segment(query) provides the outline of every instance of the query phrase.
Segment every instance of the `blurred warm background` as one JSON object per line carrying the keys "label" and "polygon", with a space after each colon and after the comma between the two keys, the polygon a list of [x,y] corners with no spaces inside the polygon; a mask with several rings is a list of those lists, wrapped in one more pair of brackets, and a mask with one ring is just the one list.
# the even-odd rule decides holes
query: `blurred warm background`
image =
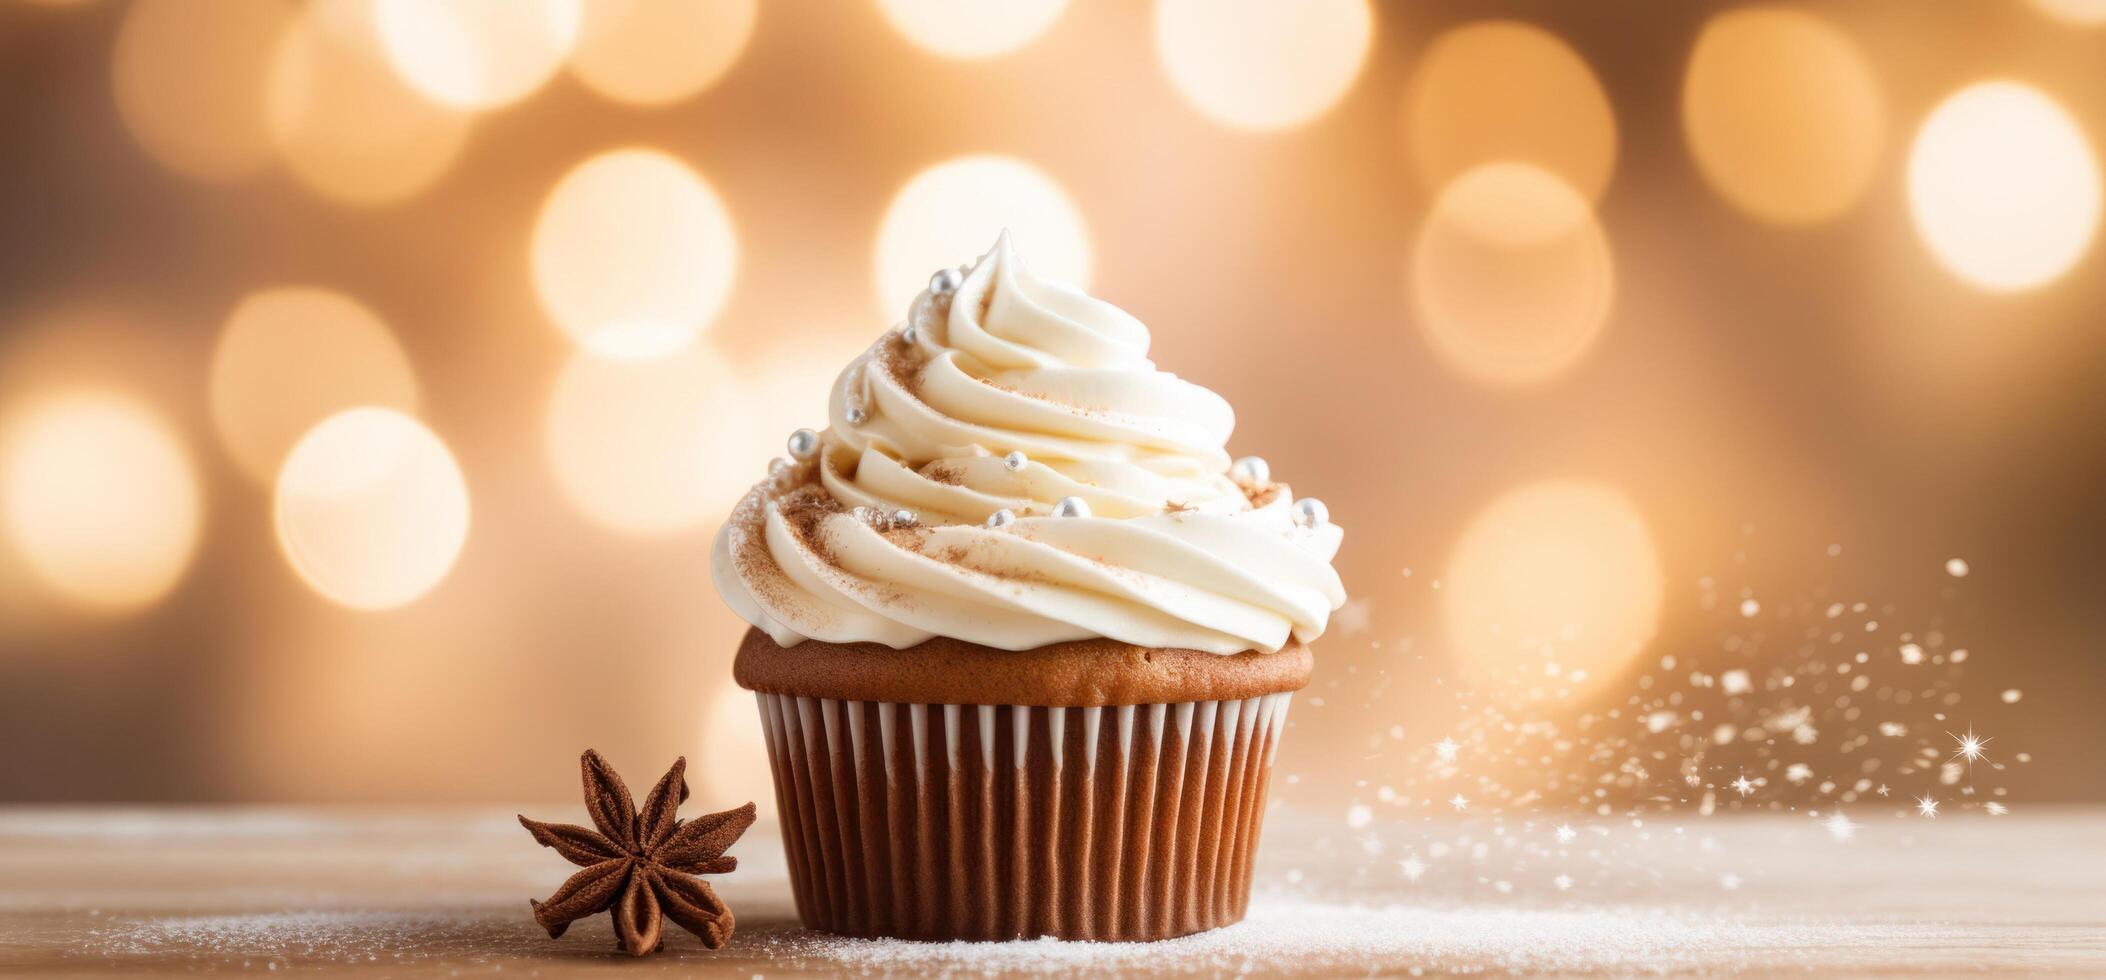
{"label": "blurred warm background", "polygon": [[[569,796],[576,750],[592,744],[639,773],[687,752],[708,801],[766,793],[753,706],[728,680],[738,624],[709,585],[706,547],[719,519],[796,426],[822,421],[825,385],[939,267],[971,258],[1009,226],[1038,270],[1081,282],[1152,326],[1158,363],[1225,394],[1240,413],[1234,453],[1255,453],[1349,529],[1340,562],[1349,591],[1281,759],[1289,802],[1409,801],[1427,752],[1474,751],[1512,804],[1572,805],[1575,784],[1657,799],[1660,774],[1717,790],[1735,774],[1768,773],[1766,802],[1930,787],[1949,731],[1979,727],[2013,801],[2103,798],[2100,637],[2106,634],[2106,308],[2098,138],[2106,132],[2106,3],[1528,3],[600,0],[0,0],[0,800],[479,800]],[[1786,778],[1794,762],[1865,778]],[[1915,740],[1867,769],[1876,738]],[[1546,747],[1499,749],[1500,731]]]}

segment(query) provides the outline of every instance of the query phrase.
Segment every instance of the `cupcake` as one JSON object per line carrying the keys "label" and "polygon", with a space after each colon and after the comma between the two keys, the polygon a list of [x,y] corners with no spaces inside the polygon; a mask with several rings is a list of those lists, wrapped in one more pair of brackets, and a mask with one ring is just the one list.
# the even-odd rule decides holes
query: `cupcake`
{"label": "cupcake", "polygon": [[1259,459],[1227,457],[1233,411],[1217,394],[1154,368],[1146,327],[1116,307],[1028,273],[1005,236],[972,267],[937,271],[902,323],[848,366],[831,389],[828,429],[793,433],[788,454],[740,503],[714,543],[712,574],[725,601],[751,625],[735,657],[735,679],[759,699],[797,909],[806,926],[840,935],[926,939],[1156,940],[1215,928],[1243,917],[1270,774],[1292,695],[1311,675],[1310,647],[1345,596],[1330,562],[1342,538],[1318,500],[1296,500]]}

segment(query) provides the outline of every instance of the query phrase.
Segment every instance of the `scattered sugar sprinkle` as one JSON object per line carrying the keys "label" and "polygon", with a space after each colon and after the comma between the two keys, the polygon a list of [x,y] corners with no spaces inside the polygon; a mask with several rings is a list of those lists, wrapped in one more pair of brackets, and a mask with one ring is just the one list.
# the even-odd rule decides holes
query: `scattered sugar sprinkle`
{"label": "scattered sugar sprinkle", "polygon": [[[1986,744],[1999,716],[1963,699],[1963,662],[1974,668],[1948,607],[1960,586],[1946,585],[1943,601],[1922,609],[1831,594],[1828,587],[1756,598],[1757,588],[1707,574],[1697,579],[1698,606],[1713,618],[1716,640],[1665,651],[1618,683],[1589,692],[1582,671],[1565,667],[1559,638],[1545,638],[1537,659],[1519,658],[1453,693],[1457,715],[1447,728],[1405,741],[1368,739],[1369,758],[1388,786],[1369,825],[1349,810],[1349,831],[1418,828],[1418,838],[1391,841],[1395,852],[1429,854],[1450,846],[1475,854],[1491,840],[1502,847],[1571,815],[1632,820],[1635,832],[1564,857],[1585,866],[1551,866],[1547,875],[1582,870],[1574,889],[1644,874],[1658,836],[1637,821],[1769,812],[1822,819],[1834,845],[1884,831],[1880,816],[1922,821],[1933,815],[1912,802],[1932,788],[1947,800],[1943,811],[1983,811],[2006,796],[2000,759],[1954,761],[1944,733],[1966,731]],[[1522,846],[1518,852],[1539,862],[1561,857],[1547,847]],[[1435,817],[1458,818],[1463,827],[1418,826]],[[1371,700],[1381,696],[1389,678],[1362,687]],[[2016,688],[2003,691],[1999,707],[2020,702]],[[1845,805],[1868,807],[1836,817]]]}
{"label": "scattered sugar sprinkle", "polygon": [[[1759,964],[1768,969],[1816,960],[1824,949],[1894,943],[1934,943],[1952,934],[1936,927],[1905,925],[1816,925],[1612,907],[1578,910],[1343,905],[1273,899],[1254,903],[1245,922],[1211,932],[1158,943],[1066,943],[1050,940],[989,944],[846,939],[796,931],[766,936],[761,952],[783,968],[850,974],[990,975],[1020,972],[1103,976],[1138,971],[1218,975],[1249,973],[1292,961],[1297,971],[1310,973],[1655,972],[1707,971]],[[1561,890],[1572,883],[1568,875],[1553,880]],[[1728,874],[1726,888],[1738,887],[1738,878]]]}
{"label": "scattered sugar sprinkle", "polygon": [[[103,956],[162,955],[184,950],[201,957],[217,959],[238,956],[276,961],[327,962],[370,962],[386,950],[389,959],[455,954],[480,947],[491,953],[504,951],[489,948],[490,924],[452,914],[435,914],[427,912],[340,910],[160,917],[113,924],[90,935],[86,950]],[[505,923],[516,924],[516,917],[507,917]]]}
{"label": "scattered sugar sprinkle", "polygon": [[[1728,972],[1752,968],[1774,970],[1832,964],[1835,949],[1940,945],[1962,934],[1932,925],[1836,922],[1614,904],[1544,907],[1526,900],[1468,907],[1437,899],[1415,904],[1333,902],[1282,891],[1256,896],[1244,923],[1161,943],[1023,942],[985,943],[849,939],[799,929],[758,926],[735,939],[739,954],[764,958],[778,971],[847,975],[985,976],[1020,973],[1106,976],[1144,971],[1207,975],[1250,974],[1292,963],[1297,972],[1319,974]],[[505,958],[597,949],[603,935],[552,946],[513,909],[504,912],[320,911],[159,917],[112,923],[85,936],[80,953],[120,961],[129,956],[178,957],[257,970],[299,970],[322,964],[398,964],[449,961],[481,973],[503,968]],[[1396,862],[1398,877],[1416,882],[1431,866],[1414,853]],[[1538,878],[1562,895],[1582,885],[1569,873]],[[1738,890],[1742,879],[1729,871],[1717,879],[1722,889]],[[1501,878],[1486,884],[1503,895],[1523,890]],[[664,965],[693,967],[698,961],[676,957]],[[1290,871],[1281,876],[1294,888],[1303,876]]]}

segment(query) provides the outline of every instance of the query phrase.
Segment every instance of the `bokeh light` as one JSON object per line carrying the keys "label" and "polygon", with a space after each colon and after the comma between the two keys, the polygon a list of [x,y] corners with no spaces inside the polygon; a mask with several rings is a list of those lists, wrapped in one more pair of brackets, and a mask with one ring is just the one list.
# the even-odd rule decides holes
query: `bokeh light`
{"label": "bokeh light", "polygon": [[1664,577],[1651,532],[1633,503],[1620,490],[1594,482],[1556,479],[1524,485],[1499,496],[1473,517],[1456,542],[1441,581],[1441,603],[1445,629],[1456,665],[1474,682],[1541,684],[1547,681],[1577,691],[1609,678],[1641,653],[1657,631],[1664,595]]}
{"label": "bokeh light", "polygon": [[892,26],[916,45],[932,53],[952,58],[975,59],[1005,54],[1032,41],[1050,27],[1066,7],[1069,0],[1013,0],[995,5],[971,0],[878,0],[879,8]]}
{"label": "bokeh light", "polygon": [[2106,22],[2106,0],[2032,0],[2032,4],[2036,9],[2050,17],[2068,24],[2081,27],[2095,26]]}
{"label": "bokeh light", "polygon": [[291,7],[277,0],[229,3],[193,3],[182,0],[138,0],[126,9],[115,40],[112,83],[116,104],[128,130],[152,156],[171,169],[194,178],[223,181],[252,175],[269,165],[271,144],[259,96],[278,42],[292,19]]}
{"label": "bokeh light", "polygon": [[370,0],[313,0],[286,34],[274,58],[264,99],[272,138],[290,171],[304,184],[327,197],[347,204],[372,205],[404,200],[434,182],[458,156],[471,129],[468,115],[432,103],[410,88],[393,72],[381,50]]}
{"label": "bokeh light", "polygon": [[415,413],[419,388],[409,360],[385,324],[365,306],[335,291],[303,287],[285,287],[254,291],[236,306],[220,333],[212,363],[208,387],[212,419],[223,444],[246,473],[267,485],[276,475],[288,449],[313,425],[343,409],[368,404]]}
{"label": "bokeh light", "polygon": [[1059,184],[1037,167],[1015,158],[996,155],[977,155],[948,160],[917,173],[894,197],[886,211],[877,236],[874,266],[876,292],[883,316],[899,320],[935,270],[978,258],[1006,228],[1036,274],[1083,288],[1089,285],[1093,259],[1089,236],[1080,211]]}
{"label": "bokeh light", "polygon": [[701,740],[711,762],[704,770],[697,790],[703,810],[719,810],[752,801],[763,819],[775,814],[775,797],[768,752],[754,694],[727,680],[709,697]]}
{"label": "bokeh light", "polygon": [[1960,279],[1991,292],[2035,288],[2062,275],[2084,255],[2097,231],[2101,202],[2100,176],[2096,154],[2082,131],[2061,106],[2039,90],[2017,82],[1999,80],[1973,84],[1944,99],[1924,122],[1911,149],[1907,176],[1908,198],[1916,229],[1939,262]]}
{"label": "bokeh light", "polygon": [[545,425],[545,448],[559,485],[591,520],[607,528],[634,535],[674,534],[722,518],[745,490],[761,478],[764,459],[740,453],[750,437],[741,411],[743,391],[726,364],[709,346],[698,344],[664,357],[647,360],[607,358],[583,350],[574,354],[560,373],[550,398]]}
{"label": "bokeh light", "polygon": [[1553,172],[1595,201],[1612,177],[1619,149],[1615,113],[1593,70],[1567,43],[1539,27],[1516,21],[1491,21],[1467,25],[1440,35],[1420,58],[1404,104],[1405,128],[1424,186],[1438,188],[1475,166],[1498,161],[1528,162]]}
{"label": "bokeh light", "polygon": [[467,486],[451,452],[439,438],[416,419],[391,409],[370,406],[350,409],[328,417],[305,434],[291,450],[278,477],[274,502],[277,537],[289,562],[303,580],[328,599],[353,608],[375,610],[403,605],[425,594],[446,576],[461,552],[469,530],[470,510]]}
{"label": "bokeh light", "polygon": [[1726,11],[1711,19],[1700,34],[1684,80],[1682,118],[1691,151],[1703,175],[1730,203],[1755,218],[1782,224],[1806,224],[1832,218],[1861,200],[1873,180],[1885,140],[1885,111],[1873,73],[1851,41],[1829,23],[1800,9],[1749,7]]}
{"label": "bokeh light", "polygon": [[659,105],[688,98],[712,85],[735,64],[751,37],[758,14],[758,0],[594,0],[583,7],[578,39],[569,61],[571,72],[587,87],[611,100],[638,105]]}
{"label": "bokeh light", "polygon": [[716,316],[730,292],[737,271],[738,247],[730,216],[710,184],[685,164],[658,151],[626,148],[597,155],[567,173],[549,195],[536,220],[529,250],[534,284],[547,312],[575,340],[599,354],[617,357],[654,357],[687,345]]}
{"label": "bokeh light", "polygon": [[1157,0],[1153,25],[1157,52],[1174,87],[1201,113],[1229,127],[1251,130],[1276,130],[1308,122],[1332,106],[1349,90],[1364,64],[1373,32],[1373,15],[1366,0],[1307,0],[1289,4],[1258,0]]}
{"label": "bokeh light", "polygon": [[409,84],[434,100],[458,109],[487,110],[511,104],[534,92],[560,68],[576,42],[582,18],[580,0],[375,0],[376,21],[387,58]]}
{"label": "bokeh light", "polygon": [[41,397],[23,406],[0,432],[0,512],[8,536],[36,576],[64,597],[96,610],[126,611],[148,606],[168,592],[186,570],[197,547],[201,509],[200,489],[193,465],[178,437],[153,411],[128,396],[100,389],[83,389]]}
{"label": "bokeh light", "polygon": [[1531,164],[1491,163],[1465,173],[1441,192],[1419,233],[1410,279],[1419,325],[1439,359],[1450,368],[1478,380],[1498,384],[1525,384],[1544,380],[1575,364],[1602,332],[1612,301],[1614,272],[1607,240],[1587,201],[1561,178]]}

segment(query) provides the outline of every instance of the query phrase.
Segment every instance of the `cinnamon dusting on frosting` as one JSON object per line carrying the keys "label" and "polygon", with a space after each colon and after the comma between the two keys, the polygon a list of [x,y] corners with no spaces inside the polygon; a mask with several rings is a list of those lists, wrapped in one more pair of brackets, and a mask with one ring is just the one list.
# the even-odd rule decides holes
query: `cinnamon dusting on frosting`
{"label": "cinnamon dusting on frosting", "polygon": [[905,343],[900,332],[896,331],[887,335],[887,340],[897,343],[882,343],[871,351],[877,367],[888,375],[901,391],[918,402],[925,402],[922,396],[922,373],[920,369],[926,359],[914,345]]}

